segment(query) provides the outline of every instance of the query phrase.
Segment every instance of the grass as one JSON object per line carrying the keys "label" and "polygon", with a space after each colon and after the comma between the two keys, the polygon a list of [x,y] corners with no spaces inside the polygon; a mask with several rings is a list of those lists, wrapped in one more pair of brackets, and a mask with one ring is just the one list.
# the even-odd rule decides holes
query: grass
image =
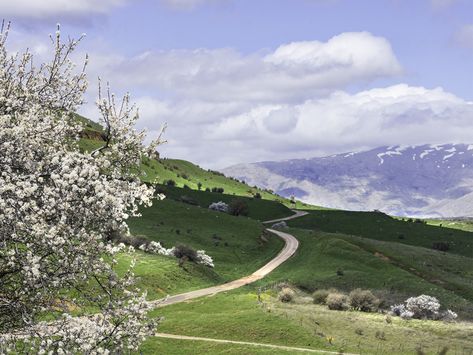
{"label": "grass", "polygon": [[133,235],[141,235],[153,240],[161,242],[165,247],[169,248],[178,244],[183,244],[191,246],[197,250],[205,250],[214,260],[215,266],[214,271],[220,278],[221,282],[235,279],[252,273],[276,255],[283,246],[283,241],[277,237],[263,232],[264,226],[257,221],[244,217],[235,217],[224,213],[212,211],[206,208],[184,204],[170,199],[154,202],[153,207],[142,209],[142,217],[130,219],[129,224]]}
{"label": "grass", "polygon": [[451,291],[460,296],[473,303],[473,284],[471,281],[473,278],[473,259],[468,257],[438,251],[415,246],[403,245],[398,243],[377,241],[353,236],[347,236],[342,238],[363,248],[384,261],[420,277],[444,289]]}
{"label": "grass", "polygon": [[[165,354],[171,355],[194,354],[225,354],[230,355],[253,354],[275,354],[275,349],[264,348],[255,346],[250,346],[231,344],[219,344],[211,342],[201,341],[178,340],[174,339],[166,339],[155,337],[150,339],[142,346],[141,350],[143,354],[152,354],[165,352]],[[278,353],[283,354],[291,354],[291,351],[282,351],[278,349]],[[297,353],[303,354],[301,351]]]}
{"label": "grass", "polygon": [[426,220],[426,222],[430,225],[442,227],[446,228],[457,229],[470,232],[473,232],[473,220],[469,219],[471,220]]}
{"label": "grass", "polygon": [[289,222],[288,224],[293,227],[306,229],[317,230],[333,233],[340,233],[350,235],[355,235],[371,239],[394,242],[428,248],[431,248],[433,243],[442,241],[448,243],[450,247],[449,253],[459,254],[464,256],[473,257],[473,233],[461,230],[430,225],[423,223],[410,222],[393,218],[385,214],[377,212],[362,212],[327,210],[321,210],[317,211],[312,211],[307,215]]}
{"label": "grass", "polygon": [[178,201],[186,200],[193,202],[199,206],[207,209],[209,205],[214,202],[222,201],[228,204],[233,200],[240,199],[246,202],[248,206],[248,217],[261,221],[284,217],[292,215],[293,213],[289,208],[275,201],[266,200],[255,198],[243,197],[221,193],[201,191],[167,186],[160,186],[158,189],[164,193],[169,198]]}
{"label": "grass", "polygon": [[[165,333],[196,336],[221,339],[236,340],[281,345],[285,345],[317,348],[325,346],[324,341],[314,338],[310,331],[300,328],[296,321],[287,320],[282,316],[277,316],[264,310],[258,303],[256,294],[246,288],[188,302],[169,306],[153,311],[152,316],[164,316],[164,320],[158,330]],[[151,348],[149,339],[144,345],[144,349],[148,349],[149,353],[155,353],[160,351],[166,353],[167,349]]]}
{"label": "grass", "polygon": [[[346,235],[290,229],[301,244],[295,256],[283,264],[265,279],[259,282],[261,286],[285,280],[303,289],[311,292],[316,289],[334,287],[342,290],[349,291],[359,287],[374,290],[384,299],[387,306],[400,302],[411,296],[416,296],[424,293],[438,297],[442,304],[458,312],[464,317],[471,318],[473,314],[471,310],[473,306],[471,295],[471,269],[472,261],[468,258],[456,256],[433,259],[436,253],[422,248],[406,248],[400,247],[396,249],[387,243],[383,245],[373,244],[373,240],[351,237]],[[377,248],[390,256],[389,249],[397,257],[396,263],[388,261],[383,257],[374,253]],[[409,261],[413,256],[417,256],[417,262]],[[456,274],[456,267],[460,267],[461,274]],[[427,263],[421,268],[417,265],[423,262]],[[445,272],[447,268],[451,268],[451,273]],[[430,259],[419,259],[419,255]],[[438,266],[430,268],[426,264]],[[414,266],[420,268],[411,270]],[[438,282],[431,282],[434,278]],[[457,291],[461,286],[461,292]]]}
{"label": "grass", "polygon": [[208,287],[221,282],[221,277],[210,268],[192,263],[186,263],[183,267],[179,267],[176,259],[174,258],[148,254],[141,252],[136,252],[132,254],[119,254],[117,270],[119,274],[122,274],[128,269],[133,257],[137,261],[134,270],[137,280],[137,286],[146,291],[149,299],[155,299],[162,298],[168,295],[176,294],[202,288]]}
{"label": "grass", "polygon": [[299,322],[301,328],[311,330],[317,337],[332,337],[333,348],[341,348],[345,351],[366,354],[439,354],[441,350],[446,350],[450,353],[463,354],[470,354],[473,350],[473,323],[447,323],[436,321],[415,320],[405,321],[397,317],[392,317],[389,324],[385,315],[376,313],[365,313],[352,311],[344,312],[328,310],[325,306],[314,305],[309,303],[303,304],[286,304],[278,302],[273,298],[271,304],[274,313],[278,315],[284,315],[288,318]]}
{"label": "grass", "polygon": [[173,180],[178,188],[186,186],[193,190],[199,190],[199,182],[201,185],[201,189],[223,188],[226,194],[247,197],[254,197],[258,192],[263,200],[277,201],[287,207],[301,209],[320,209],[320,207],[314,206],[297,201],[293,204],[289,199],[276,195],[268,190],[259,189],[255,186],[251,187],[245,183],[229,177],[224,176],[222,173],[210,170],[206,170],[190,162],[176,159],[164,159],[156,160],[144,159],[141,168],[142,174],[141,179],[146,182],[150,182],[162,184],[169,180]]}
{"label": "grass", "polygon": [[[393,317],[390,323],[386,323],[386,315],[370,313],[329,311],[326,307],[310,304],[305,300],[295,303],[282,303],[276,300],[274,290],[265,291],[262,296],[263,303],[258,303],[256,293],[252,290],[247,288],[175,305],[153,311],[153,316],[164,316],[164,320],[159,327],[159,332],[183,335],[273,344],[323,350],[369,354],[397,354],[416,353],[418,349],[430,354],[437,353],[446,346],[453,352],[469,354],[473,349],[473,325],[469,323],[448,323],[416,320],[406,321]],[[233,345],[219,345],[208,342],[165,340],[161,338],[149,338],[140,349],[146,354],[159,353],[190,353],[204,353],[217,354],[227,351],[231,354],[266,353],[267,349]],[[272,350],[273,353],[286,353],[280,350]]]}

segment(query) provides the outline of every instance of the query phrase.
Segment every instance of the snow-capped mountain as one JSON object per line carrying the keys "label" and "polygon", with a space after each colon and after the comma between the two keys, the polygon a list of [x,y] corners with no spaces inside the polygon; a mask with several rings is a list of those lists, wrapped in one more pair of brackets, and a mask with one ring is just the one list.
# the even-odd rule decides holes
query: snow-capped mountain
{"label": "snow-capped mountain", "polygon": [[432,217],[448,217],[473,216],[473,145],[457,144],[444,145],[400,146],[383,147],[361,152],[353,152],[312,159],[298,159],[275,162],[265,162],[235,165],[223,170],[226,175],[244,180],[249,184],[271,189],[281,195],[288,197],[292,195],[303,201],[328,207],[353,210],[370,210],[377,209],[390,214],[405,216]]}

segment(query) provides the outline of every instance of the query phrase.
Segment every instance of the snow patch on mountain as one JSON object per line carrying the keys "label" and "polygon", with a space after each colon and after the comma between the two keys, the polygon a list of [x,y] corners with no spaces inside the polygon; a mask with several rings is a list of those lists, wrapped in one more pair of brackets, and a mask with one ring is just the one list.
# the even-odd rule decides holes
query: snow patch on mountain
{"label": "snow patch on mountain", "polygon": [[310,203],[335,208],[355,210],[370,210],[377,209],[394,215],[425,217],[444,217],[473,216],[473,153],[473,145],[457,144],[382,147],[362,152],[350,152],[312,159],[296,159],[279,162],[266,162],[236,165],[223,170],[225,174],[244,180],[253,185],[271,189],[284,196],[297,195],[296,197]]}

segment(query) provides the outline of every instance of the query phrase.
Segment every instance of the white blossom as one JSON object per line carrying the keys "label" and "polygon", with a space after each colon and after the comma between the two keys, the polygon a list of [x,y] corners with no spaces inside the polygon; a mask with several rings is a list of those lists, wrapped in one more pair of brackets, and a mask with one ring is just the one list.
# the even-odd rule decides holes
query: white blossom
{"label": "white blossom", "polygon": [[229,208],[228,204],[222,201],[217,201],[219,202],[214,202],[209,205],[209,209],[221,212],[228,212]]}
{"label": "white blossom", "polygon": [[[127,232],[126,218],[138,215],[138,207],[151,205],[154,189],[141,183],[136,173],[142,157],[154,152],[160,138],[144,148],[145,131],[138,132],[133,128],[138,116],[127,95],[119,105],[110,93],[99,97],[98,105],[104,128],[104,140],[100,148],[91,153],[80,151],[78,144],[82,129],[74,114],[83,101],[83,94],[87,87],[84,69],[78,71],[69,58],[79,41],[70,40],[63,44],[59,31],[52,38],[54,53],[52,61],[35,67],[30,52],[10,56],[5,46],[9,28],[4,28],[0,34],[0,353],[7,352],[7,347],[24,345],[29,353],[72,353],[103,354],[136,348],[146,335],[151,335],[156,324],[145,317],[148,307],[144,297],[134,285],[133,273],[131,269],[121,279],[114,271],[114,254],[125,249],[123,245],[111,245],[108,236],[115,231]],[[65,313],[57,321],[61,326],[52,326],[38,321],[47,313],[51,316],[59,312]],[[83,313],[92,307],[100,311],[99,315],[87,317],[70,317],[72,311]],[[19,343],[14,341],[14,335],[32,335]],[[22,349],[15,349],[14,353],[22,353]]]}

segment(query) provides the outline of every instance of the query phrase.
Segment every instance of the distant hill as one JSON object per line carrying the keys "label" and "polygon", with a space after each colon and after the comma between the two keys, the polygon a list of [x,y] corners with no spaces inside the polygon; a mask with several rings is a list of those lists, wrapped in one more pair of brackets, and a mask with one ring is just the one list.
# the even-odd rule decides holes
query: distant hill
{"label": "distant hill", "polygon": [[225,174],[274,191],[278,194],[288,197],[292,195],[308,203],[334,208],[353,210],[372,210],[377,209],[393,215],[422,217],[454,217],[473,216],[473,145],[459,144],[447,144],[443,145],[399,146],[383,147],[361,152],[351,152],[318,158],[306,159],[298,159],[276,162],[265,162],[235,165],[223,170]]}
{"label": "distant hill", "polygon": [[[299,201],[293,203],[285,197],[279,196],[268,189],[261,189],[254,186],[250,186],[246,183],[230,177],[226,177],[223,173],[216,171],[204,169],[188,161],[176,159],[161,158],[159,159],[144,159],[139,171],[141,179],[145,182],[151,182],[164,185],[169,184],[178,187],[185,187],[194,190],[206,190],[223,189],[224,194],[248,197],[253,197],[280,202],[283,204],[292,208],[299,208],[312,209],[316,206],[310,206]],[[101,146],[103,139],[103,129],[99,124],[79,115],[76,115],[79,122],[83,124],[82,138],[79,143],[80,147],[85,151],[91,151]]]}

